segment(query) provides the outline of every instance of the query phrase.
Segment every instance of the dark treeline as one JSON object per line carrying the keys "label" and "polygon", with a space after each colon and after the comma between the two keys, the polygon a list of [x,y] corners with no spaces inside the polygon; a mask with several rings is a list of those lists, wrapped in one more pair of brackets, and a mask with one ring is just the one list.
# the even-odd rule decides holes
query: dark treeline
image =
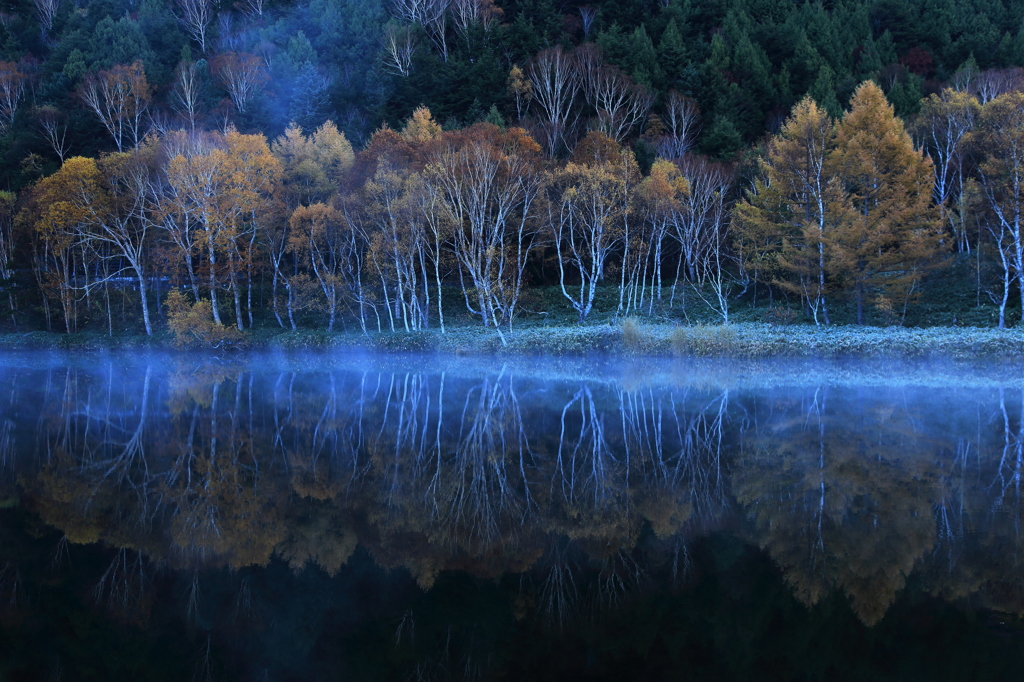
{"label": "dark treeline", "polygon": [[903,323],[922,293],[937,286],[987,312],[971,318],[1006,326],[1018,318],[1024,259],[1020,229],[1024,60],[1017,34],[1024,9],[1015,5],[775,4],[694,7],[692,3],[613,3],[572,7],[468,0],[349,4],[325,0],[297,4],[250,1],[216,7],[207,0],[75,6],[55,0],[31,0],[1,15],[0,93],[7,192],[0,194],[0,279],[8,329],[154,329],[155,313],[171,315],[172,328],[207,340],[255,325],[413,331],[474,319],[504,335],[533,291],[546,287],[583,322],[599,302],[616,313],[685,317],[688,297],[726,323],[735,300],[786,301],[813,322]]}
{"label": "dark treeline", "polygon": [[[149,125],[174,128],[178,115],[211,128],[231,119],[240,130],[278,136],[292,120],[309,131],[331,118],[358,147],[384,122],[396,127],[424,104],[446,128],[463,127],[491,117],[513,122],[527,112],[535,124],[550,114],[536,109],[544,94],[523,89],[522,74],[547,49],[600,51],[613,73],[605,75],[651,102],[647,106],[665,124],[672,90],[690,99],[702,113],[699,133],[691,141],[702,153],[723,159],[777,130],[791,108],[807,93],[837,117],[861,81],[877,79],[902,117],[916,113],[921,100],[965,73],[984,74],[980,88],[1000,88],[1024,62],[1021,34],[1024,4],[1011,0],[927,1],[853,0],[834,2],[639,0],[556,3],[545,0],[332,0],[105,0],[86,4],[65,0],[8,0],[0,17],[0,58],[5,92],[2,117],[16,129],[5,141],[1,167],[17,186],[54,167],[55,155],[44,132],[53,118],[69,152],[91,156],[110,147],[83,91],[100,72],[140,60],[151,90]],[[603,106],[571,107],[570,118],[586,125]]]}

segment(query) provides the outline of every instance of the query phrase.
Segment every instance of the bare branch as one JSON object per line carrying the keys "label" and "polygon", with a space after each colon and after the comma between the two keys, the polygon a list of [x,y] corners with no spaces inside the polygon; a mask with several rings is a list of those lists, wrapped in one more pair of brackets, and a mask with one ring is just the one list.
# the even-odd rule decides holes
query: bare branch
{"label": "bare branch", "polygon": [[699,132],[699,109],[693,100],[672,90],[667,97],[664,114],[662,121],[667,129],[666,134],[658,138],[655,144],[659,155],[665,159],[674,160],[682,159],[693,147],[696,137]]}
{"label": "bare branch", "polygon": [[264,8],[264,0],[244,0],[238,4],[243,12],[252,19],[263,16]]}
{"label": "bare branch", "polygon": [[60,4],[60,0],[32,0],[35,15],[41,26],[44,33],[49,33],[52,29],[54,20],[59,10]]}
{"label": "bare branch", "polygon": [[584,35],[584,40],[588,40],[593,29],[593,26],[596,19],[597,11],[595,7],[587,5],[579,7],[579,9]]}
{"label": "bare branch", "polygon": [[434,43],[441,55],[443,60],[447,61],[448,54],[447,35],[447,24],[448,10],[453,0],[392,0],[391,5],[391,12],[394,17],[407,24],[418,24],[424,29]]}
{"label": "bare branch", "polygon": [[206,40],[208,28],[213,16],[213,8],[210,0],[176,0],[180,11],[179,20],[188,35],[199,44],[201,52],[206,53]]}
{"label": "bare branch", "polygon": [[15,115],[25,91],[26,77],[13,62],[0,62],[0,130],[4,130],[13,123]]}
{"label": "bare branch", "polygon": [[563,51],[560,46],[542,50],[526,69],[526,74],[531,83],[532,98],[540,110],[545,136],[545,147],[549,154],[555,154],[560,145],[568,146],[568,139],[579,115],[574,108],[575,99],[580,87],[580,81],[574,58]]}
{"label": "bare branch", "polygon": [[385,27],[382,39],[384,48],[384,67],[404,77],[410,75],[412,58],[416,48],[414,36],[412,30],[406,26],[399,26],[389,22]]}
{"label": "bare branch", "polygon": [[171,107],[176,113],[188,122],[190,130],[194,131],[197,118],[199,114],[201,82],[201,72],[196,62],[182,62],[176,70],[170,98]]}
{"label": "bare branch", "polygon": [[150,100],[151,89],[147,81],[141,60],[129,65],[117,65],[108,71],[102,71],[98,74],[88,76],[82,84],[79,93],[83,101],[94,113],[114,139],[118,151],[123,151],[127,142],[137,147],[145,134],[144,123]]}
{"label": "bare branch", "polygon": [[43,137],[60,160],[62,164],[69,150],[69,145],[66,140],[67,126],[66,117],[55,107],[47,105],[37,108],[35,112],[37,121]]}
{"label": "bare branch", "polygon": [[252,54],[228,52],[217,57],[212,64],[214,73],[228,93],[235,108],[239,113],[243,113],[248,105],[269,79],[261,59]]}

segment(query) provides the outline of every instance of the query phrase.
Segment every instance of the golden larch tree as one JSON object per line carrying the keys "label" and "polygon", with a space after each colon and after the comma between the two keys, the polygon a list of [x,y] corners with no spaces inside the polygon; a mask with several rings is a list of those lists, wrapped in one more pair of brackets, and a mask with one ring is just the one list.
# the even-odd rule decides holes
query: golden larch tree
{"label": "golden larch tree", "polygon": [[841,180],[855,211],[854,219],[842,222],[827,240],[827,247],[833,254],[836,271],[846,279],[856,302],[858,324],[864,324],[864,302],[871,302],[886,318],[893,319],[917,292],[923,275],[939,263],[944,248],[938,212],[932,200],[934,177],[932,162],[923,152],[916,150],[910,137],[880,88],[871,81],[858,87],[851,101],[851,109],[837,126],[835,152],[830,159],[831,171]]}
{"label": "golden larch tree", "polygon": [[740,241],[754,252],[759,245],[766,263],[760,265],[774,275],[772,283],[801,297],[816,324],[829,322],[827,295],[832,287],[830,272],[833,256],[825,246],[838,227],[852,218],[850,202],[840,183],[827,166],[835,150],[835,125],[827,113],[808,97],[797,105],[779,133],[770,141],[766,156],[760,163],[761,176],[748,196],[737,205],[735,216]]}

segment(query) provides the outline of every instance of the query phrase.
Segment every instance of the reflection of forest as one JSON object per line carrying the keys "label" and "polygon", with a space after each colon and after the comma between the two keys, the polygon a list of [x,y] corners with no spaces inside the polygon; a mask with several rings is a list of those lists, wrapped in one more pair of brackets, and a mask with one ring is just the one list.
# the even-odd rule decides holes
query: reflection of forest
{"label": "reflection of forest", "polygon": [[[643,578],[646,561],[685,569],[689,544],[699,537],[727,527],[766,549],[800,600],[810,605],[839,590],[866,624],[880,620],[912,571],[920,571],[925,591],[1019,614],[1024,612],[1024,584],[1020,582],[1021,536],[1022,403],[1020,389],[899,389],[810,387],[755,390],[721,389],[686,381],[640,387],[608,381],[549,381],[504,370],[478,375],[369,369],[336,371],[304,366],[118,364],[111,360],[89,368],[4,369],[0,379],[0,502],[28,508],[64,535],[56,557],[70,544],[102,543],[119,551],[95,588],[104,600],[129,610],[140,601],[138,586],[154,565],[197,575],[207,567],[264,565],[277,555],[297,570],[312,562],[333,575],[363,545],[381,567],[406,567],[422,587],[432,585],[442,570],[458,568],[486,578],[515,572],[537,576],[536,587],[519,606],[561,622],[581,606],[570,568],[583,557],[601,573],[598,603],[611,603]],[[198,584],[182,597],[197,600]]]}

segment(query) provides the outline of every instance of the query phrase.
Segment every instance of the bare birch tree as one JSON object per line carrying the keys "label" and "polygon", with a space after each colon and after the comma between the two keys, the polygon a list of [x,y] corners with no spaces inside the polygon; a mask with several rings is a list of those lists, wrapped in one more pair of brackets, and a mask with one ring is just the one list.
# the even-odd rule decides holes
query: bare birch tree
{"label": "bare birch tree", "polygon": [[383,63],[386,68],[401,76],[406,77],[411,73],[412,59],[415,53],[416,44],[412,30],[407,26],[396,25],[390,21],[384,28],[382,39],[384,51]]}
{"label": "bare birch tree", "polygon": [[682,158],[693,149],[699,130],[699,122],[700,114],[699,109],[693,100],[680,94],[673,89],[667,96],[664,108],[664,114],[661,119],[666,128],[666,133],[658,138],[655,143],[659,156],[669,160],[677,160]]}
{"label": "bare birch tree", "polygon": [[14,62],[0,62],[0,132],[5,130],[12,125],[20,103],[24,95],[26,82],[26,78]]}
{"label": "bare birch tree", "polygon": [[[978,166],[981,187],[990,217],[997,227],[989,227],[999,250],[1004,272],[1004,307],[1005,303],[1005,286],[1015,278],[1023,296],[1024,294],[1024,93],[1013,92],[994,98],[982,108],[979,130],[974,140],[982,158]],[[1024,312],[1024,296],[1020,305]],[[1007,271],[1013,269],[1013,277]]]}
{"label": "bare birch tree", "polygon": [[584,41],[589,40],[597,14],[597,10],[594,6],[587,5],[579,7],[582,26],[584,33]]}
{"label": "bare birch tree", "polygon": [[151,92],[141,60],[129,65],[117,65],[108,71],[102,71],[85,79],[79,91],[80,96],[89,109],[94,113],[114,140],[118,151],[122,151],[129,145],[137,147],[145,134],[145,122],[151,96]]}
{"label": "bare birch tree", "polygon": [[242,11],[251,18],[259,18],[263,16],[264,12],[265,0],[244,0],[241,4]]}
{"label": "bare birch tree", "polygon": [[[17,197],[14,193],[0,190],[0,282],[8,282],[14,275],[14,250],[15,246],[14,221]],[[14,292],[5,284],[0,284],[0,291],[6,290],[12,322],[15,321],[15,307]]]}
{"label": "bare birch tree", "polygon": [[730,218],[727,201],[733,180],[731,175],[719,166],[703,161],[683,165],[682,170],[690,185],[690,191],[684,200],[684,219],[681,224],[683,232],[677,232],[692,275],[691,282],[693,289],[704,302],[721,317],[724,324],[729,324],[729,295],[733,282],[727,268],[731,260],[727,253]]}
{"label": "bare birch tree", "polygon": [[137,153],[108,156],[101,160],[100,169],[106,191],[104,212],[96,211],[96,219],[88,224],[82,238],[98,257],[123,261],[127,265],[92,283],[91,287],[120,276],[126,271],[133,273],[137,282],[146,333],[152,336],[152,325],[148,308],[147,236],[151,222],[150,212],[155,195],[145,160]]}
{"label": "bare birch tree", "polygon": [[208,30],[213,17],[213,8],[211,0],[177,0],[179,11],[179,20],[188,35],[198,43],[202,53],[206,54],[206,43]]}
{"label": "bare birch tree", "polygon": [[239,53],[229,52],[217,56],[212,63],[212,70],[227,92],[237,112],[244,113],[248,105],[259,92],[269,79],[262,61],[257,56],[247,53]]}
{"label": "bare birch tree", "polygon": [[471,31],[478,26],[486,32],[491,30],[497,23],[503,13],[501,9],[495,6],[493,0],[452,0],[451,13],[456,30],[462,35],[464,40],[469,43]]}
{"label": "bare birch tree", "polygon": [[187,122],[190,130],[194,132],[197,119],[200,113],[200,102],[202,83],[202,77],[201,70],[197,62],[183,62],[176,67],[170,98],[171,107],[179,116]]}
{"label": "bare birch tree", "polygon": [[604,278],[606,261],[609,255],[625,238],[629,207],[629,186],[634,183],[639,173],[631,153],[622,151],[619,158],[607,163],[580,165],[570,163],[554,174],[549,183],[549,223],[558,252],[559,280],[562,293],[577,312],[581,323],[592,310],[598,284]]}
{"label": "bare birch tree", "polygon": [[619,144],[639,125],[645,120],[652,102],[652,97],[645,87],[636,85],[619,68],[609,65],[600,65],[581,80],[585,84],[584,95],[588,102],[596,110],[598,117],[598,129]]}
{"label": "bare birch tree", "polygon": [[32,0],[34,13],[41,27],[44,34],[49,34],[53,27],[53,23],[60,8],[60,0]]}
{"label": "bare birch tree", "polygon": [[921,112],[915,122],[914,130],[916,136],[932,159],[935,172],[933,196],[953,234],[960,252],[970,252],[965,222],[957,208],[960,204],[964,187],[967,144],[968,136],[976,124],[981,108],[977,100],[968,94],[945,88],[941,94],[931,96],[924,101]]}
{"label": "bare birch tree", "polygon": [[447,61],[449,50],[447,39],[447,21],[452,0],[392,0],[390,7],[392,16],[407,24],[418,24],[427,34],[440,54],[443,61]]}
{"label": "bare birch tree", "polygon": [[502,131],[488,124],[480,124],[461,132],[438,152],[427,167],[426,178],[440,190],[453,224],[453,244],[456,257],[470,280],[476,301],[475,306],[466,290],[466,306],[472,314],[480,316],[485,326],[494,326],[504,342],[500,326],[504,322],[512,324],[523,282],[523,273],[539,231],[533,209],[542,186],[536,156],[540,149],[521,128]]}
{"label": "bare birch tree", "polygon": [[527,67],[525,73],[531,84],[532,99],[540,111],[540,118],[544,133],[544,145],[548,155],[554,155],[560,148],[569,146],[569,140],[578,117],[578,113],[575,109],[575,100],[580,88],[580,81],[574,57],[564,52],[560,46],[542,50]]}
{"label": "bare birch tree", "polygon": [[990,69],[979,73],[972,83],[973,91],[977,96],[982,104],[986,104],[1001,95],[1012,92],[1018,92],[1024,89],[1024,69],[1016,67],[999,69]]}

